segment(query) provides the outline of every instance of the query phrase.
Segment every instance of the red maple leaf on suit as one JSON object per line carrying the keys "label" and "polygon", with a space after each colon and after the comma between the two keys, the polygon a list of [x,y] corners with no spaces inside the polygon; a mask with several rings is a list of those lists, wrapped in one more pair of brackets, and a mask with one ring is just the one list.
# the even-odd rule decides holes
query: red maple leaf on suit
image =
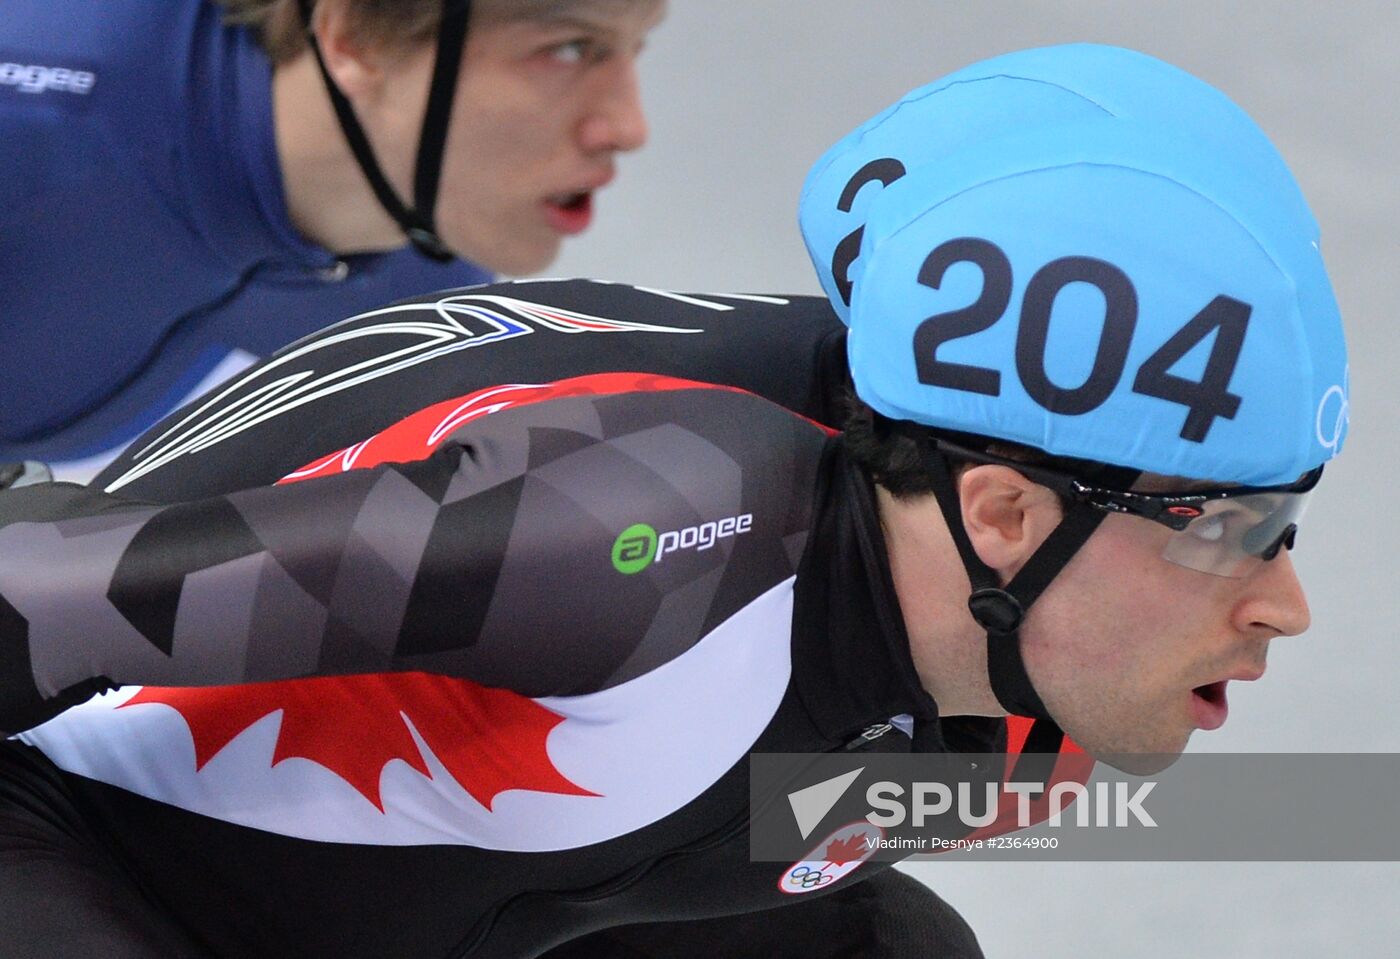
{"label": "red maple leaf on suit", "polygon": [[822,855],[824,860],[835,866],[840,866],[852,861],[862,859],[868,851],[863,848],[864,842],[860,836],[855,836],[848,839],[837,839],[830,842]]}
{"label": "red maple leaf on suit", "polygon": [[450,775],[488,810],[499,793],[515,788],[581,797],[597,795],[568,780],[554,765],[546,750],[547,736],[564,718],[514,691],[482,686],[468,681],[418,672],[317,678],[224,687],[186,688],[144,687],[122,707],[156,702],[176,709],[190,726],[198,770],[249,726],[280,709],[282,716],[271,766],[297,756],[317,763],[337,774],[383,812],[379,783],[385,764],[399,758],[428,779],[433,777],[405,717]]}

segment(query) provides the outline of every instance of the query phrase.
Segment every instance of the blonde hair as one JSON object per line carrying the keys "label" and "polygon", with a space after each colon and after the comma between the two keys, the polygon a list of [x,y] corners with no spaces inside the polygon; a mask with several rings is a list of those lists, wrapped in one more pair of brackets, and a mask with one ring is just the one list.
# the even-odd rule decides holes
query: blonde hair
{"label": "blonde hair", "polygon": [[[443,0],[337,0],[345,5],[357,32],[371,45],[389,49],[411,47],[434,40],[441,20]],[[225,21],[251,27],[275,67],[294,59],[306,49],[305,29],[300,14],[298,0],[217,0],[226,10]],[[560,16],[577,7],[598,6],[624,6],[637,0],[474,0],[471,15],[473,26],[520,20],[544,20]]]}
{"label": "blonde hair", "polygon": [[[389,47],[414,45],[431,40],[436,34],[442,11],[442,0],[340,0],[345,4],[358,32],[374,45]],[[218,0],[227,10],[225,21],[250,26],[275,67],[294,59],[306,49],[305,30],[299,10],[298,0]]]}

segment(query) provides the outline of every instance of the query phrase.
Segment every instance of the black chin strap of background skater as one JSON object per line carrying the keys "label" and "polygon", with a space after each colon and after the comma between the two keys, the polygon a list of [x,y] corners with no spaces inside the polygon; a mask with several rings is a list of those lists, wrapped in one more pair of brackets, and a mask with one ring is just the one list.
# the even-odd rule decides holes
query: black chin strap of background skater
{"label": "black chin strap of background skater", "polygon": [[317,62],[339,122],[350,149],[383,209],[392,217],[418,251],[432,260],[445,263],[456,256],[437,233],[435,210],[445,146],[470,13],[470,0],[444,0],[437,41],[434,70],[423,120],[415,165],[413,208],[406,206],[385,177],[353,107],[331,77],[312,24],[313,0],[298,0],[309,46]]}

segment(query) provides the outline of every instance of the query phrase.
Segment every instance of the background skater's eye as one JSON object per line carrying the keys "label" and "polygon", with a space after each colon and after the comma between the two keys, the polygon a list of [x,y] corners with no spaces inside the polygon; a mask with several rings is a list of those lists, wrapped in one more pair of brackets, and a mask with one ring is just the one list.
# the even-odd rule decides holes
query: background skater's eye
{"label": "background skater's eye", "polygon": [[575,65],[596,62],[604,57],[604,49],[596,41],[586,38],[579,38],[551,46],[547,51],[548,56],[562,64]]}

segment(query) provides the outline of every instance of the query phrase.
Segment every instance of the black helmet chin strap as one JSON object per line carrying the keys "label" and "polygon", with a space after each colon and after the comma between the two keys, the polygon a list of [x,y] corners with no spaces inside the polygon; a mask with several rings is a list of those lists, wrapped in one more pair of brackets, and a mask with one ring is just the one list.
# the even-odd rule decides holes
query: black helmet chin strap
{"label": "black helmet chin strap", "polygon": [[[973,588],[967,604],[972,616],[987,633],[989,682],[999,702],[1009,713],[1054,723],[1025,670],[1018,631],[1029,608],[1095,530],[1106,514],[1086,506],[1069,509],[1063,519],[1009,583],[1002,587],[998,574],[983,562],[974,549],[963,523],[959,497],[947,456],[936,449],[925,428],[909,423],[900,423],[900,432],[915,442],[925,470],[930,474],[933,491]],[[1107,466],[1103,475],[1117,488],[1127,488],[1137,478],[1137,471]]]}
{"label": "black helmet chin strap", "polygon": [[350,103],[331,77],[312,26],[313,0],[298,0],[302,19],[307,31],[307,41],[323,76],[334,110],[352,153],[382,207],[395,221],[418,251],[433,260],[445,263],[456,256],[438,235],[434,214],[440,180],[443,155],[469,19],[470,0],[443,0],[443,12],[438,34],[434,71],[422,125],[415,167],[413,208],[407,207],[387,181]]}

